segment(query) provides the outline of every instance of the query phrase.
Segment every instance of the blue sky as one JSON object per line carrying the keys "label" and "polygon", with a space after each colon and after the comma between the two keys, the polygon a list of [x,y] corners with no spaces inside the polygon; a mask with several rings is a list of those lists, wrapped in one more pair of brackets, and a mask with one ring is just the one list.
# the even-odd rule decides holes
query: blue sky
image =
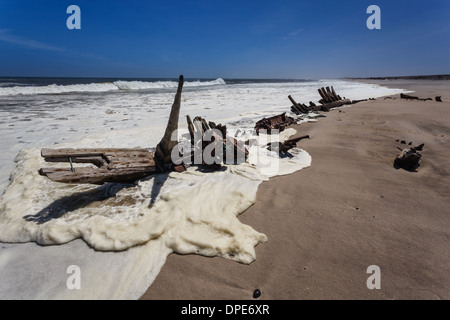
{"label": "blue sky", "polygon": [[[129,78],[177,77],[180,73],[189,78],[320,78],[433,74],[450,74],[450,0],[397,0],[289,1],[205,0],[201,1],[131,0],[127,1],[45,0],[0,0],[0,76],[106,77]],[[366,27],[367,7],[374,4],[381,8],[381,30],[370,30]],[[66,27],[67,7],[73,4],[81,8],[81,30],[70,30]]]}

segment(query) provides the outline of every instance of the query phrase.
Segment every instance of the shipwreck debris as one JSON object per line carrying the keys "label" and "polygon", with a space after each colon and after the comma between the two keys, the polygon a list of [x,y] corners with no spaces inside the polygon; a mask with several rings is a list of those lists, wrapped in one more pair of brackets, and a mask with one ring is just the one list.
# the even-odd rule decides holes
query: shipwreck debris
{"label": "shipwreck debris", "polygon": [[280,144],[279,142],[273,143],[268,143],[267,145],[267,149],[271,151],[275,151],[281,154],[285,153],[296,146],[297,142],[298,142],[304,139],[310,139],[310,135],[307,135],[287,140]]}
{"label": "shipwreck debris", "polygon": [[130,149],[101,148],[97,149],[41,149],[41,156],[48,162],[89,163],[97,167],[82,167],[74,168],[71,164],[71,168],[42,168],[38,171],[40,175],[45,176],[54,182],[77,183],[102,184],[106,182],[131,182],[149,175],[156,172],[156,166],[153,154],[146,149]]}
{"label": "shipwreck debris", "polygon": [[432,101],[434,99],[430,98],[420,98],[416,96],[413,96],[401,93],[400,96],[402,99],[411,100],[428,101],[428,100]]}
{"label": "shipwreck debris", "polygon": [[[201,164],[211,170],[217,170],[221,168],[223,161],[223,155],[227,154],[227,161],[232,156],[226,152],[232,152],[233,159],[233,163],[237,164],[245,161],[249,153],[245,146],[243,141],[239,141],[227,134],[227,129],[225,125],[208,122],[203,118],[198,116],[192,121],[190,115],[186,116],[192,149],[188,156],[193,164],[200,164],[196,157],[197,155],[203,155],[206,148],[211,149],[211,157],[215,158],[214,163],[208,163],[205,161],[205,157],[202,156]],[[215,154],[215,150],[219,150],[223,151],[221,155]]]}
{"label": "shipwreck debris", "polygon": [[365,101],[368,99],[360,100],[352,100],[344,98],[337,94],[332,86],[328,86],[317,89],[321,98],[318,105],[310,101],[308,106],[304,104],[297,103],[290,94],[288,97],[292,104],[291,109],[292,112],[297,115],[306,114],[310,112],[324,111],[326,112],[333,108],[356,103],[361,101]]}
{"label": "shipwreck debris", "polygon": [[408,171],[413,171],[419,167],[420,165],[419,163],[423,154],[419,153],[423,150],[424,144],[420,144],[422,145],[408,149],[402,149],[397,147],[401,152],[402,153],[398,154],[394,161],[394,165],[395,169],[402,168]]}
{"label": "shipwreck debris", "polygon": [[254,129],[255,129],[257,135],[259,135],[260,131],[263,130],[267,130],[267,133],[270,134],[272,133],[272,130],[277,130],[280,132],[284,130],[287,127],[291,125],[296,123],[295,119],[286,115],[286,112],[269,118],[264,118],[256,122]]}

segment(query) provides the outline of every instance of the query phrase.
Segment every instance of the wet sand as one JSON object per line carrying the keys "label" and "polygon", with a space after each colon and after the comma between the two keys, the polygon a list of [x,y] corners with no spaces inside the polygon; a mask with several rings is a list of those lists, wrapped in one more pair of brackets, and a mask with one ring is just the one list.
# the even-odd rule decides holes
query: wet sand
{"label": "wet sand", "polygon": [[[209,258],[197,255],[170,254],[161,272],[141,299],[252,299],[254,289],[260,289],[262,299],[450,299],[450,253],[448,249],[450,244],[450,80],[401,80],[371,80],[367,82],[417,91],[409,94],[428,97],[442,96],[443,102],[401,100],[398,95],[393,99],[380,98],[330,112],[316,122],[296,126],[298,136],[309,134],[312,139],[300,141],[297,145],[312,155],[312,166],[287,176],[276,177],[260,185],[256,203],[238,217],[242,222],[267,235],[269,241],[256,247],[257,260],[249,265],[240,264],[223,258]],[[399,152],[396,147],[407,147],[395,140],[405,140],[414,146],[424,143],[421,164],[416,173],[393,168],[393,160]],[[372,265],[380,266],[381,273],[381,289],[369,290],[366,285],[368,276],[367,268]]]}

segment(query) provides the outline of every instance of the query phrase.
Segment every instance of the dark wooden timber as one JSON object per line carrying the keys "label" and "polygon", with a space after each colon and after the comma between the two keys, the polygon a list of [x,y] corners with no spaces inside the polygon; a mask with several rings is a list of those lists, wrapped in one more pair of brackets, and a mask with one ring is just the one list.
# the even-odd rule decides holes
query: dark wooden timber
{"label": "dark wooden timber", "polygon": [[416,96],[413,96],[401,93],[400,96],[402,99],[411,100],[415,100],[424,101],[431,100],[431,101],[434,99],[430,98],[420,98]]}
{"label": "dark wooden timber", "polygon": [[67,162],[91,164],[94,166],[86,167],[75,167],[73,173],[71,168],[40,168],[39,174],[46,177],[55,182],[102,184],[106,182],[131,182],[149,175],[156,171],[155,161],[152,153],[145,149],[130,149],[101,148],[97,149],[42,149],[41,154],[44,158],[46,162]]}
{"label": "dark wooden timber", "polygon": [[312,111],[328,111],[332,108],[339,107],[341,106],[358,102],[359,101],[354,101],[354,102],[349,99],[341,98],[336,92],[333,86],[328,86],[317,89],[321,99],[318,101],[320,105],[317,105],[311,101],[309,102],[309,106],[299,103],[297,103],[290,94],[288,97],[292,104],[291,109],[292,112],[298,115],[305,114]]}
{"label": "dark wooden timber", "polygon": [[296,147],[297,142],[298,142],[304,139],[309,139],[310,137],[309,135],[305,135],[300,137],[287,140],[280,144],[281,143],[270,143],[266,146],[268,146],[267,150],[275,151],[281,153],[287,152],[289,150],[295,147]]}
{"label": "dark wooden timber", "polygon": [[172,162],[171,157],[171,153],[174,146],[178,143],[177,139],[172,140],[172,135],[174,131],[178,128],[179,115],[181,103],[181,96],[184,80],[182,74],[179,78],[177,92],[171,110],[168,123],[163,137],[159,144],[157,145],[155,153],[155,158],[157,159],[158,165],[170,165]]}

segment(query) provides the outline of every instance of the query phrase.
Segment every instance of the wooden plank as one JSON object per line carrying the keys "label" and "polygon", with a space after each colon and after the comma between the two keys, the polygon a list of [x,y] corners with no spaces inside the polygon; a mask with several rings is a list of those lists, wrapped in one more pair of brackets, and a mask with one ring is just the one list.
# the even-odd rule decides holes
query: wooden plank
{"label": "wooden plank", "polygon": [[330,99],[330,100],[334,101],[338,101],[337,97],[334,96],[332,92],[332,91],[328,85],[326,88],[326,92],[328,96]]}
{"label": "wooden plank", "polygon": [[351,104],[351,101],[348,99],[344,99],[346,100],[342,100],[329,103],[324,104],[321,106],[320,107],[322,111],[329,111],[329,109],[342,106],[342,105]]}
{"label": "wooden plank", "polygon": [[108,154],[118,154],[116,153],[131,154],[150,153],[148,150],[139,148],[78,148],[80,149],[73,148],[53,149],[43,148],[41,151],[41,156],[45,158],[60,157],[81,157],[100,156]]}
{"label": "wooden plank", "polygon": [[98,167],[106,166],[107,162],[104,158],[100,156],[88,157],[80,157],[74,156],[76,157],[57,157],[45,158],[46,163],[47,162],[70,162],[70,158],[73,163],[91,163]]}
{"label": "wooden plank", "polygon": [[144,167],[140,168],[131,168],[108,170],[109,169],[86,168],[77,168],[74,173],[69,169],[43,168],[39,170],[39,173],[53,181],[67,183],[79,183],[102,184],[106,182],[132,182],[136,180],[147,176],[155,172],[156,168],[154,167]]}

